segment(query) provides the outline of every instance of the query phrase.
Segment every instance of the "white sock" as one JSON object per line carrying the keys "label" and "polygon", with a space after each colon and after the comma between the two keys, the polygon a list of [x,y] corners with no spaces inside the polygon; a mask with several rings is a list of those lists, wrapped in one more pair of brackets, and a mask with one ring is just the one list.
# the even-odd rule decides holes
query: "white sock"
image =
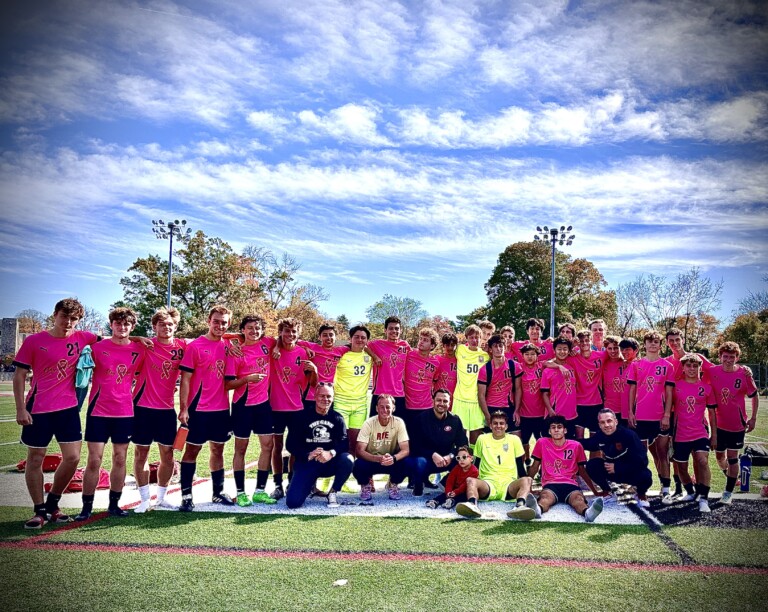
{"label": "white sock", "polygon": [[168,487],[158,486],[157,488],[156,499],[156,503],[159,504],[163,502],[166,494],[167,488]]}

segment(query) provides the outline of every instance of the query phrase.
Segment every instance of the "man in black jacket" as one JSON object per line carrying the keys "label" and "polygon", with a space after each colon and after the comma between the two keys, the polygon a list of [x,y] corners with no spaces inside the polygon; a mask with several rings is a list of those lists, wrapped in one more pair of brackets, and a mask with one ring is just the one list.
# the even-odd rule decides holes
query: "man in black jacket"
{"label": "man in black jacket", "polygon": [[290,427],[286,447],[295,458],[294,473],[286,497],[286,506],[291,509],[301,507],[315,485],[317,479],[321,477],[334,477],[334,481],[327,497],[328,508],[339,507],[336,494],[351,475],[354,461],[348,451],[347,429],[342,416],[331,408],[334,393],[332,383],[322,382],[317,385],[315,395],[315,410],[301,413],[294,426]]}
{"label": "man in black jacket", "polygon": [[652,475],[648,467],[647,451],[635,432],[618,424],[617,416],[611,409],[605,408],[598,412],[598,430],[587,439],[580,440],[585,450],[591,451],[592,455],[587,464],[587,471],[592,480],[599,485],[604,492],[611,491],[611,483],[633,485],[637,488],[638,505],[648,508],[646,494],[652,483]]}
{"label": "man in black jacket", "polygon": [[460,419],[449,411],[451,396],[447,389],[439,389],[433,395],[433,410],[425,410],[415,422],[418,431],[408,433],[411,440],[416,440],[415,447],[405,461],[413,487],[413,496],[423,496],[424,481],[430,474],[448,471],[456,465],[455,456],[459,447],[467,444],[467,437]]}

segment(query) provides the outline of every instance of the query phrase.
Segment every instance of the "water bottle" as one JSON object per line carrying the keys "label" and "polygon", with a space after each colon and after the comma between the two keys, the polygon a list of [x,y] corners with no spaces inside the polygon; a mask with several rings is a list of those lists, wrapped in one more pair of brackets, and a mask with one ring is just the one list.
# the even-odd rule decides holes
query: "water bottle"
{"label": "water bottle", "polygon": [[747,493],[750,489],[750,481],[752,462],[752,458],[750,454],[746,453],[740,456],[740,490]]}

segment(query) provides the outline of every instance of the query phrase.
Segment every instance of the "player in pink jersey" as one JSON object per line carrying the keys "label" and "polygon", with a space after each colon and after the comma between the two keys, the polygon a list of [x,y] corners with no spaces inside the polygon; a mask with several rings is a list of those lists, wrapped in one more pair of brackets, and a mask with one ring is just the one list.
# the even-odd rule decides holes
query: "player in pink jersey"
{"label": "player in pink jersey", "polygon": [[451,395],[451,408],[453,403],[453,395],[455,391],[457,383],[457,359],[455,354],[458,343],[458,337],[453,332],[449,332],[442,335],[441,342],[443,353],[437,356],[437,367],[434,387],[433,392],[440,388],[449,390]]}
{"label": "player in pink jersey", "polygon": [[[318,331],[319,343],[299,340],[298,345],[308,350],[309,359],[316,365],[318,372],[318,382],[333,383],[337,365],[341,357],[350,350],[350,346],[336,346],[336,336],[335,327],[326,321],[320,326]],[[311,386],[304,400],[304,409],[312,414],[316,411],[315,394],[316,386]]]}
{"label": "player in pink jersey", "polygon": [[542,339],[544,324],[543,320],[535,318],[530,318],[526,323],[526,329],[528,336],[528,341],[513,342],[513,352],[519,353],[523,346],[527,344],[533,344],[537,349],[539,361],[547,361],[555,357],[552,341],[547,339]]}
{"label": "player in pink jersey", "polygon": [[162,307],[153,314],[151,322],[155,336],[152,340],[152,349],[145,351],[144,362],[134,389],[134,434],[132,440],[135,446],[134,457],[134,473],[142,502],[134,511],[140,514],[149,510],[151,497],[149,480],[150,474],[147,460],[152,443],[157,441],[160,461],[157,477],[157,495],[156,504],[166,506],[165,495],[174,469],[173,444],[177,430],[177,417],[174,405],[176,386],[180,375],[179,366],[187,346],[187,341],[174,337],[180,318],[179,310]]}
{"label": "player in pink jersey", "polygon": [[[710,422],[714,422],[716,403],[712,388],[708,383],[701,380],[701,358],[695,354],[686,354],[680,358],[684,378],[675,382],[675,408],[676,420],[674,438],[674,452],[673,459],[679,468],[679,475],[687,493],[680,501],[692,501],[698,498],[699,511],[703,513],[710,512],[707,498],[710,490],[711,475],[709,465],[710,442],[713,447],[716,443],[716,431],[714,427],[710,436],[707,425],[707,413],[709,409]],[[688,469],[688,460],[693,455],[696,484],[694,488]],[[664,503],[670,504],[666,497]]]}
{"label": "player in pink jersey", "polygon": [[[741,353],[738,343],[728,341],[723,344],[717,349],[721,365],[712,367],[708,374],[717,400],[716,421],[713,425],[716,429],[716,456],[718,464],[726,476],[726,487],[721,497],[721,503],[730,504],[738,473],[738,452],[743,448],[745,434],[752,431],[755,427],[759,404],[757,389],[749,367],[736,365]],[[746,397],[751,398],[751,416],[747,420],[746,405]]]}
{"label": "player in pink jersey", "polygon": [[[244,340],[241,346],[242,356],[229,354],[227,358],[225,388],[234,391],[232,401],[232,426],[235,439],[235,449],[233,459],[233,470],[237,494],[236,503],[240,506],[249,506],[253,503],[274,503],[265,490],[270,468],[273,445],[273,429],[272,412],[269,402],[269,394],[271,355],[277,342],[272,338],[264,336],[266,323],[262,316],[252,314],[244,316],[239,325]],[[257,482],[252,499],[245,494],[245,458],[252,432],[258,436],[260,448],[257,471]]]}
{"label": "player in pink jersey", "polygon": [[629,425],[636,430],[639,437],[650,450],[653,457],[661,485],[662,497],[668,497],[671,482],[670,473],[669,451],[671,430],[670,425],[670,417],[673,403],[674,373],[672,364],[660,357],[661,336],[658,332],[652,331],[645,334],[643,339],[646,356],[642,359],[633,361],[629,369],[627,380],[629,387]]}
{"label": "player in pink jersey", "polygon": [[[77,300],[69,298],[57,302],[54,309],[52,326],[48,329],[26,337],[14,360],[13,391],[16,409],[16,422],[22,426],[21,443],[27,446],[27,460],[25,472],[26,485],[34,507],[34,516],[24,524],[27,529],[39,529],[49,520],[55,523],[66,523],[72,519],[59,510],[58,504],[62,494],[77,468],[80,459],[82,439],[81,426],[74,385],[77,361],[83,348],[96,342],[97,336],[89,332],[76,330],[77,324],[83,316],[84,308]],[[45,501],[44,496],[42,464],[48,447],[55,435],[61,450],[62,460],[55,472],[52,487]],[[25,400],[24,394],[27,376],[31,370],[33,374],[30,391]]]}
{"label": "player in pink jersey", "polygon": [[576,480],[577,474],[586,482],[593,494],[598,495],[597,490],[586,470],[587,457],[580,443],[574,440],[566,439],[567,427],[566,420],[561,416],[557,415],[549,419],[549,436],[538,439],[532,453],[533,463],[528,472],[529,477],[534,477],[541,467],[542,490],[539,495],[538,502],[531,492],[526,498],[526,506],[534,510],[535,518],[539,518],[553,506],[558,503],[567,503],[579,514],[585,517],[586,522],[593,522],[603,510],[603,497],[597,497],[589,507]]}
{"label": "player in pink jersey", "polygon": [[224,446],[231,436],[231,423],[228,394],[225,385],[225,373],[227,357],[229,352],[229,342],[223,338],[231,322],[231,311],[224,306],[216,305],[210,311],[208,317],[208,332],[188,344],[187,349],[180,365],[181,379],[179,394],[179,421],[188,428],[187,441],[181,464],[181,483],[182,502],[179,511],[190,512],[194,510],[192,488],[197,458],[204,444],[208,441],[210,450],[209,463],[213,492],[212,502],[227,505],[234,505],[234,501],[224,490]]}
{"label": "player in pink jersey", "polygon": [[[680,329],[673,327],[666,332],[666,342],[672,353],[667,359],[673,365],[675,374],[675,380],[680,380],[684,378],[684,375],[680,359],[687,354],[684,346],[685,340],[683,333]],[[707,372],[713,365],[706,357],[698,353],[694,353],[701,359],[701,371],[706,381]]]}
{"label": "player in pink jersey", "polygon": [[547,411],[540,389],[543,369],[538,359],[539,353],[535,345],[527,344],[520,348],[523,359],[520,368],[517,387],[521,389],[521,395],[520,402],[516,404],[514,416],[515,430],[519,431],[525,452],[526,465],[530,467],[530,440],[533,435],[535,441],[546,435],[547,429],[545,422]]}
{"label": "player in pink jersey", "polygon": [[626,381],[630,365],[637,357],[639,350],[639,342],[631,337],[621,339],[619,344],[619,348],[626,367],[622,372],[622,376],[624,385],[623,387],[620,418],[619,423],[625,427],[629,427],[629,396],[630,388]]}
{"label": "player in pink jersey", "polygon": [[504,354],[508,359],[512,359],[516,361],[520,361],[520,356],[515,350],[513,346],[515,339],[515,329],[511,326],[507,325],[502,327],[499,331],[504,347]]}
{"label": "player in pink jersey", "polygon": [[575,437],[578,416],[576,398],[576,382],[574,369],[567,361],[571,351],[572,345],[571,341],[564,337],[559,337],[552,342],[555,350],[555,359],[553,363],[558,367],[545,369],[541,381],[541,388],[542,398],[549,418],[558,415],[563,416],[566,421],[568,438]]}
{"label": "player in pink jersey", "polygon": [[[486,420],[486,426],[490,427],[490,413],[500,411],[506,414],[508,423],[513,423],[514,408],[520,404],[522,390],[516,381],[520,373],[519,364],[505,356],[505,345],[500,335],[493,335],[487,342],[491,355],[491,360],[481,367],[478,374],[478,402]],[[519,428],[513,426],[509,428],[512,433],[519,433]]]}
{"label": "player in pink jersey", "polygon": [[603,342],[605,357],[603,364],[602,377],[602,389],[604,401],[604,407],[611,408],[617,415],[621,414],[622,398],[626,384],[626,375],[627,365],[625,364],[621,354],[619,345],[621,340],[618,336],[609,335],[604,338]]}
{"label": "player in pink jersey", "polygon": [[399,415],[405,412],[405,401],[403,385],[403,377],[406,354],[411,350],[409,344],[405,341],[400,339],[401,331],[401,322],[398,317],[390,316],[384,322],[386,339],[375,339],[368,342],[366,351],[374,356],[373,391],[369,414],[371,417],[377,414],[376,409],[379,394],[387,394],[394,397],[396,409]]}
{"label": "player in pink jersey", "polygon": [[404,372],[404,388],[406,409],[399,414],[406,426],[412,445],[419,445],[417,421],[424,411],[432,409],[433,405],[432,390],[437,374],[437,357],[430,354],[436,348],[438,340],[438,334],[431,328],[420,328],[418,336],[418,342],[415,350],[411,350],[406,356]]}
{"label": "player in pink jersey", "polygon": [[[295,318],[283,318],[278,323],[280,357],[271,361],[270,405],[272,410],[274,444],[272,454],[272,467],[275,486],[271,496],[275,501],[285,496],[283,485],[283,463],[282,452],[285,432],[300,415],[303,410],[303,398],[309,386],[317,386],[317,368],[314,363],[306,358],[306,350],[296,345],[303,327],[301,321]],[[289,481],[291,477],[291,463],[289,463]]]}
{"label": "player in pink jersey", "polygon": [[119,307],[108,313],[112,336],[96,343],[93,347],[92,357],[95,364],[86,422],[85,438],[88,449],[88,457],[83,479],[82,499],[83,507],[76,520],[80,521],[87,520],[91,515],[106,443],[112,441],[112,466],[110,472],[109,515],[119,517],[126,517],[129,513],[118,506],[125,482],[127,450],[133,431],[133,409],[132,386],[134,377],[142,366],[145,350],[141,344],[131,342],[130,335],[137,322],[136,314],[129,308]]}

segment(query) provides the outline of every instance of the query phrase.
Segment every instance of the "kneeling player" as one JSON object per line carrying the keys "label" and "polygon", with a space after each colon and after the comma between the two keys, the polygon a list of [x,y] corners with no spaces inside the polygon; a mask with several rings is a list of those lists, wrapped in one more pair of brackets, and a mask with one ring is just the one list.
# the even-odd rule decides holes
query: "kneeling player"
{"label": "kneeling player", "polygon": [[480,458],[479,473],[477,478],[467,478],[467,502],[459,503],[456,507],[457,513],[468,518],[480,517],[482,514],[477,505],[478,501],[515,501],[515,507],[507,513],[508,517],[523,520],[530,520],[535,517],[533,510],[525,506],[526,496],[530,493],[532,480],[526,476],[523,460],[525,454],[520,437],[507,433],[507,415],[498,410],[491,415],[491,433],[479,435],[475,445],[475,456]]}
{"label": "kneeling player", "polygon": [[567,503],[588,522],[593,522],[603,509],[603,497],[597,497],[589,507],[576,481],[578,473],[596,496],[597,491],[585,468],[587,461],[583,448],[577,441],[566,439],[566,421],[562,416],[556,415],[549,420],[549,438],[541,438],[537,441],[532,453],[533,463],[528,473],[532,477],[542,468],[542,490],[539,496],[538,503],[531,493],[526,498],[526,506],[534,510],[536,518],[541,518],[542,513],[546,512],[556,503]]}

